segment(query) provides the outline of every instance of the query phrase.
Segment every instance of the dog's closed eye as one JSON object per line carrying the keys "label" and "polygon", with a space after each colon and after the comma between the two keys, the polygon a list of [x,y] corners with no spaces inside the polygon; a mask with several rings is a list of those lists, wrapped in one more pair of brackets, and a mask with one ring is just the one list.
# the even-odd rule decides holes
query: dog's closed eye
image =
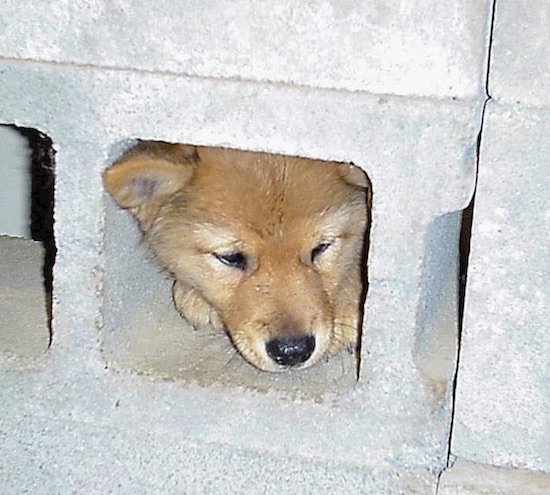
{"label": "dog's closed eye", "polygon": [[331,243],[327,242],[323,242],[318,245],[313,249],[312,250],[310,254],[312,264],[313,263],[314,263],[318,257],[326,251],[331,245]]}
{"label": "dog's closed eye", "polygon": [[221,254],[214,253],[214,255],[219,261],[225,265],[245,271],[247,264],[247,259],[245,255],[241,252],[233,252],[235,253]]}

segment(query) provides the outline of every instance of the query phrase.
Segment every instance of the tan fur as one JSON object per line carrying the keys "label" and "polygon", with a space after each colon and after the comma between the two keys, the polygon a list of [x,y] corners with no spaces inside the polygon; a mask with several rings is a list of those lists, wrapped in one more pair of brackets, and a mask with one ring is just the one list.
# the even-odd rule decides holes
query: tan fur
{"label": "tan fur", "polygon": [[[364,236],[367,224],[367,204],[368,182],[364,173],[352,165],[234,150],[143,142],[124,156],[104,173],[104,183],[107,190],[122,207],[129,209],[139,222],[147,244],[160,263],[175,279],[173,293],[175,305],[183,317],[196,327],[208,326],[227,331],[239,352],[257,368],[268,371],[279,371],[289,368],[276,363],[266,352],[266,344],[272,340],[295,335],[306,335],[315,337],[315,349],[305,362],[294,365],[294,369],[308,367],[323,357],[357,343],[362,288],[361,271]],[[237,252],[246,256],[246,266],[229,265]],[[329,247],[312,259],[312,252],[317,246],[329,243]]]}

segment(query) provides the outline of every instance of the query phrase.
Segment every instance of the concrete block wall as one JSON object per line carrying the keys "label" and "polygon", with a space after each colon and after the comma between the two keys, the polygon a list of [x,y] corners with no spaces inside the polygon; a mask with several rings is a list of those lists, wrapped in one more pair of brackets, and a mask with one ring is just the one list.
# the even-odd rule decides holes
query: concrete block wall
{"label": "concrete block wall", "polygon": [[[457,251],[461,212],[473,196],[476,179],[477,140],[482,124],[493,4],[468,0],[453,3],[370,2],[361,6],[346,1],[304,2],[277,0],[268,6],[249,1],[169,2],[51,2],[7,1],[0,9],[0,75],[2,91],[0,121],[40,129],[52,138],[56,151],[56,238],[58,254],[55,266],[52,345],[38,360],[2,360],[0,492],[15,493],[277,493],[292,486],[294,493],[434,494],[448,462],[457,331]],[[143,257],[135,227],[101,190],[101,172],[137,138],[230,147],[353,162],[366,170],[373,184],[374,202],[368,266],[369,280],[358,381],[354,359],[345,356],[304,373],[275,376],[256,372],[244,364],[217,367],[215,356],[226,353],[226,342],[216,342],[206,349],[215,365],[188,365],[200,345],[170,307],[167,283]],[[477,456],[485,442],[471,443],[454,420],[452,452],[461,459],[501,466],[494,455]],[[442,477],[449,492],[463,488],[459,477]],[[502,464],[547,471],[543,464]]]}
{"label": "concrete block wall", "polygon": [[[550,256],[548,248],[550,235],[550,35],[547,28],[550,17],[550,5],[527,2],[496,1],[489,86],[490,100],[486,109],[482,137],[469,269],[456,395],[456,406],[451,450],[458,462],[443,478],[443,494],[496,492],[495,480],[500,480],[498,494],[550,493],[550,342],[548,335],[550,316]],[[470,482],[469,489],[456,490],[455,485],[463,486],[466,480]]]}

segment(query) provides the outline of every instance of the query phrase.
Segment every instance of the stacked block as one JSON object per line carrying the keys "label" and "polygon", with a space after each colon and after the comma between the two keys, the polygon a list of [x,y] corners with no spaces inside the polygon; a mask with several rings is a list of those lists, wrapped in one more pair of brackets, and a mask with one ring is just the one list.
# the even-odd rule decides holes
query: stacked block
{"label": "stacked block", "polygon": [[[550,16],[550,6],[497,1],[489,89],[492,99],[488,104],[483,129],[469,271],[457,387],[455,425],[453,432],[452,449],[459,461],[449,478],[475,478],[478,491],[494,486],[495,473],[502,472],[501,493],[546,493],[550,491],[550,435],[549,422],[550,400],[550,342],[548,338],[548,323],[550,319],[550,257],[548,249],[550,208],[550,68],[547,21]],[[490,475],[478,477],[479,469],[474,463],[500,468]]]}

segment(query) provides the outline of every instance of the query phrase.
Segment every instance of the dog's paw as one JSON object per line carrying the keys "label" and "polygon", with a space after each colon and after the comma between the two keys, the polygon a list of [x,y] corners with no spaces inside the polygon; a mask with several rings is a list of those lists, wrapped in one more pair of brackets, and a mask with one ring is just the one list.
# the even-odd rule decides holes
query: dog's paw
{"label": "dog's paw", "polygon": [[334,355],[344,349],[353,354],[357,349],[359,337],[359,324],[360,316],[354,308],[350,306],[343,316],[335,319],[333,333],[328,352],[329,355]]}
{"label": "dog's paw", "polygon": [[194,289],[178,281],[175,281],[172,290],[174,303],[181,316],[192,326],[196,329],[200,329],[205,327],[223,331],[224,326],[218,312]]}

